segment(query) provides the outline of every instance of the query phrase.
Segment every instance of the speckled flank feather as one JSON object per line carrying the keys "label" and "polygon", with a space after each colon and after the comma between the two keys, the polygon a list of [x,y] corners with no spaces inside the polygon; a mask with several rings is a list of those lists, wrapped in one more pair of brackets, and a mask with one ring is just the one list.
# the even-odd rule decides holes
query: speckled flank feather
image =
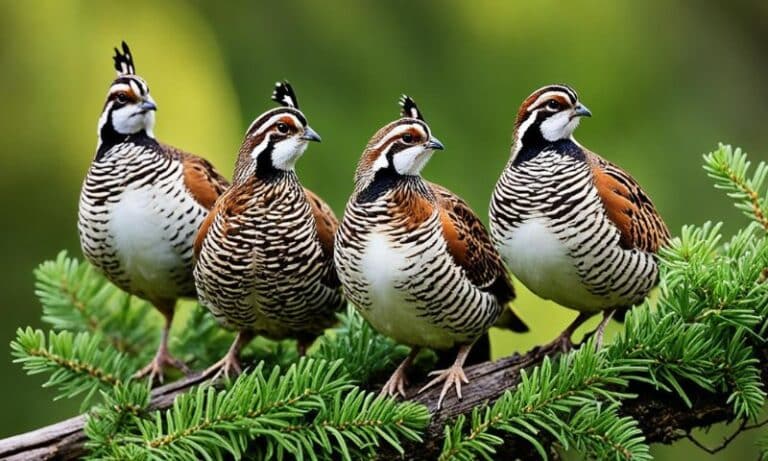
{"label": "speckled flank feather", "polygon": [[85,179],[81,193],[78,225],[83,253],[90,262],[103,271],[112,282],[128,292],[157,303],[171,301],[182,296],[195,296],[192,274],[192,246],[198,227],[206,215],[211,199],[223,191],[227,182],[204,160],[171,147],[154,143],[139,145],[127,142],[115,146],[99,159],[93,162]]}
{"label": "speckled flank feather", "polygon": [[273,338],[316,336],[335,322],[335,313],[344,305],[328,248],[334,244],[329,238],[335,230],[337,222],[329,207],[314,194],[305,192],[293,171],[284,171],[266,181],[253,176],[231,187],[216,205],[207,229],[202,229],[200,252],[195,271],[199,299],[220,322],[232,328],[247,330]]}

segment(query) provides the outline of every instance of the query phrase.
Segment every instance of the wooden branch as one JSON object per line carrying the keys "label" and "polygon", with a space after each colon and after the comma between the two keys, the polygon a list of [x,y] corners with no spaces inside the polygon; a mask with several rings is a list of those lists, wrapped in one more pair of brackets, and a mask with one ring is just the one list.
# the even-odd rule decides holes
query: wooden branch
{"label": "wooden branch", "polygon": [[[693,405],[690,409],[675,395],[656,390],[646,385],[633,385],[628,391],[637,394],[639,398],[622,401],[621,412],[637,420],[648,442],[668,444],[687,436],[691,429],[709,426],[716,423],[731,421],[734,417],[731,404],[726,403],[727,395],[710,393],[691,383],[683,386]],[[441,449],[444,424],[460,414],[468,414],[472,408],[485,402],[492,402],[519,382],[521,369],[536,365],[543,360],[543,354],[534,350],[522,356],[516,355],[493,362],[486,362],[467,368],[470,385],[465,386],[464,399],[460,402],[452,396],[447,398],[439,412],[435,411],[440,386],[422,394],[413,395],[423,382],[409,387],[409,397],[428,406],[434,416],[423,437],[424,443],[406,445],[407,460],[435,460]],[[83,429],[86,416],[82,415],[31,432],[0,440],[0,460],[76,460],[85,453],[84,444],[86,439]],[[157,388],[152,392],[151,409],[163,409],[169,407],[177,395],[202,382],[200,375],[194,376]],[[508,438],[503,446],[498,449],[498,459],[540,459],[530,444],[519,438]],[[768,346],[757,350],[764,383],[768,382]],[[394,453],[382,452],[382,458],[391,457]],[[542,441],[545,446],[548,439],[543,435]]]}

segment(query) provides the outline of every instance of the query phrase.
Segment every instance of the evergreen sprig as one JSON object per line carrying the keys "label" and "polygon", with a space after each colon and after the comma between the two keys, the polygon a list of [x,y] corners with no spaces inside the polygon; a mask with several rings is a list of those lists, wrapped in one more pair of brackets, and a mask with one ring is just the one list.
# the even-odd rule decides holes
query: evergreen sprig
{"label": "evergreen sprig", "polygon": [[86,392],[83,405],[87,404],[98,390],[107,390],[126,381],[132,372],[124,355],[111,348],[102,347],[103,339],[98,333],[92,334],[85,332],[74,334],[68,331],[56,332],[48,332],[47,340],[44,331],[29,328],[18,329],[16,340],[11,343],[12,354],[15,358],[14,362],[22,364],[26,372],[31,375],[45,373],[51,374],[42,387],[54,387],[58,389],[57,399],[74,397]]}
{"label": "evergreen sprig", "polygon": [[134,419],[135,431],[128,434],[110,435],[112,444],[109,455],[118,458],[137,457],[141,459],[223,459],[228,455],[240,459],[251,446],[268,457],[284,458],[289,455],[298,459],[325,459],[334,453],[348,460],[355,459],[350,455],[359,451],[370,453],[382,440],[400,450],[399,437],[418,440],[418,431],[424,428],[428,420],[427,408],[413,403],[399,404],[388,398],[376,398],[353,387],[342,370],[340,361],[332,362],[304,358],[283,372],[277,366],[267,375],[262,364],[238,377],[228,388],[220,391],[210,386],[197,388],[178,396],[170,409],[151,413]]}
{"label": "evergreen sprig", "polygon": [[768,230],[768,196],[763,189],[768,171],[768,164],[760,162],[752,176],[748,177],[749,169],[751,165],[746,153],[739,148],[734,149],[729,145],[720,144],[718,149],[704,156],[705,163],[704,168],[707,172],[716,182],[715,187],[728,191],[728,196],[736,200],[735,206],[743,211],[745,215],[761,224],[765,230]]}
{"label": "evergreen sprig", "polygon": [[157,324],[152,322],[154,309],[148,302],[135,299],[112,284],[89,264],[67,256],[66,251],[61,251],[54,260],[42,263],[35,271],[36,282],[35,292],[43,307],[43,320],[59,330],[98,332],[104,341],[104,345],[125,353],[129,359],[137,356],[136,365],[152,355],[152,346],[158,339],[158,331]]}
{"label": "evergreen sprig", "polygon": [[346,373],[358,382],[364,382],[383,370],[389,369],[396,363],[404,358],[408,351],[407,347],[398,344],[391,339],[378,333],[362,317],[351,304],[345,312],[339,315],[339,326],[331,330],[321,339],[318,349],[312,356],[331,361],[341,359]]}
{"label": "evergreen sprig", "polygon": [[[358,388],[353,388],[347,393],[338,393],[324,407],[312,421],[293,425],[282,431],[297,436],[302,440],[311,440],[315,445],[307,445],[305,451],[285,451],[300,460],[304,457],[314,460],[339,458],[347,460],[369,459],[375,456],[376,450],[384,442],[401,454],[404,453],[400,440],[421,441],[420,434],[429,422],[430,416],[425,406],[411,402],[398,403],[392,398],[379,396],[371,392],[365,392]],[[263,452],[265,460],[271,458],[271,452]],[[285,454],[278,451],[278,458]]]}
{"label": "evergreen sprig", "polygon": [[[615,403],[632,396],[621,391],[628,384],[624,377],[643,372],[644,361],[628,361],[620,366],[612,366],[606,362],[606,354],[595,351],[594,344],[589,340],[585,346],[574,352],[560,357],[554,362],[547,358],[530,372],[522,371],[520,383],[514,391],[508,391],[492,405],[473,410],[470,427],[465,428],[465,419],[461,417],[452,425],[448,425],[445,430],[446,436],[440,460],[469,460],[477,458],[493,459],[495,448],[505,440],[497,435],[504,432],[528,441],[544,460],[548,457],[546,447],[539,442],[540,432],[557,441],[565,449],[590,447],[589,453],[599,453],[598,459],[650,459],[648,448],[634,420],[618,417]],[[607,401],[611,403],[606,409],[600,401]],[[607,427],[613,428],[611,432],[603,431]]]}
{"label": "evergreen sprig", "polygon": [[225,354],[235,337],[233,333],[222,328],[207,310],[199,306],[195,306],[189,313],[183,326],[178,329],[178,335],[171,337],[172,346],[177,356],[191,367],[202,369],[218,360]]}
{"label": "evergreen sprig", "polygon": [[150,403],[150,391],[149,386],[134,382],[116,385],[109,391],[101,391],[102,403],[92,408],[88,415],[84,429],[87,437],[86,447],[89,451],[89,459],[109,459],[114,452],[116,444],[120,443],[120,434],[125,434],[137,431],[136,423],[137,419],[145,417]]}

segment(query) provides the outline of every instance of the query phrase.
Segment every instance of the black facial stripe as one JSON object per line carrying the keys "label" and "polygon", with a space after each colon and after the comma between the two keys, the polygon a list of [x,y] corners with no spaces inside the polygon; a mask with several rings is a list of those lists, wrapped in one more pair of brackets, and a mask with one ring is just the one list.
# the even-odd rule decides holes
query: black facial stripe
{"label": "black facial stripe", "polygon": [[540,110],[542,110],[546,112],[551,112],[547,107],[548,104],[550,100],[546,100],[539,105],[532,109],[532,112]]}
{"label": "black facial stripe", "polygon": [[[421,127],[427,139],[430,137],[430,131],[428,125],[423,121],[415,119],[405,118],[395,122],[389,130],[383,137],[384,138],[390,137],[397,128],[406,125],[417,125]],[[401,140],[403,135],[408,131],[400,133],[397,137],[393,138],[389,144],[393,149],[396,142],[403,145],[397,149],[396,152],[411,146],[412,144],[408,144]]]}
{"label": "black facial stripe", "polygon": [[392,130],[397,127],[404,125],[419,125],[428,135],[430,131],[428,125],[423,121],[418,119],[408,118],[404,118],[399,120],[393,125]]}
{"label": "black facial stripe", "polygon": [[108,104],[111,100],[114,104],[113,105],[113,109],[116,108],[120,108],[130,104],[135,104],[139,101],[138,100],[134,100],[129,97],[126,102],[122,102],[118,101],[118,93],[111,93],[108,97],[107,102]]}
{"label": "black facial stripe", "polygon": [[391,143],[387,153],[388,158],[392,158],[396,154],[412,146],[405,143],[401,142],[398,138]]}
{"label": "black facial stripe", "polygon": [[531,116],[535,117],[534,121],[528,126],[525,132],[520,134],[522,146],[520,151],[516,155],[513,164],[518,165],[533,158],[543,151],[552,149],[575,158],[584,159],[584,152],[570,139],[563,139],[555,141],[549,141],[544,138],[541,132],[541,125],[545,120],[560,112],[552,112],[541,110],[532,113]]}
{"label": "black facial stripe", "polygon": [[374,178],[368,186],[357,195],[357,201],[360,203],[365,203],[372,202],[404,180],[404,177],[396,172],[391,164],[391,159],[388,167],[379,170],[375,173]]}
{"label": "black facial stripe", "polygon": [[383,147],[386,152],[386,156],[388,160],[388,165],[393,167],[393,159],[394,155],[415,145],[415,143],[408,144],[401,140],[402,138],[402,133],[399,136],[391,140],[391,142]]}
{"label": "black facial stripe", "polygon": [[112,113],[123,106],[115,103],[110,107],[104,125],[100,126],[99,135],[100,142],[96,154],[96,160],[101,159],[106,152],[116,145],[125,142],[131,142],[138,145],[148,145],[157,146],[158,144],[156,140],[148,135],[144,129],[134,134],[122,134],[117,132],[114,127],[112,121]]}
{"label": "black facial stripe", "polygon": [[269,140],[264,150],[257,155],[255,174],[258,178],[266,180],[273,179],[279,176],[280,171],[273,164],[272,154],[277,143],[288,138],[288,136],[276,132],[272,132],[267,134]]}

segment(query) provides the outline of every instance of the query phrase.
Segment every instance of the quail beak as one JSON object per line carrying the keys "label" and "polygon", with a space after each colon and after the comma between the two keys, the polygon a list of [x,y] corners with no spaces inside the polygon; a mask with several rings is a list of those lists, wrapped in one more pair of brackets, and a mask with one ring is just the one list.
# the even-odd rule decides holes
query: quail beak
{"label": "quail beak", "polygon": [[303,137],[299,138],[303,140],[310,141],[321,142],[321,138],[318,133],[314,131],[311,127],[307,126],[304,131]]}
{"label": "quail beak", "polygon": [[151,111],[156,111],[157,107],[155,103],[149,100],[146,100],[141,103],[140,107],[142,111],[146,112]]}
{"label": "quail beak", "polygon": [[431,137],[427,143],[426,142],[425,146],[427,149],[438,150],[444,150],[444,146],[437,138],[433,137]]}
{"label": "quail beak", "polygon": [[592,116],[591,112],[587,107],[580,103],[577,103],[576,107],[574,109],[572,117],[590,117]]}

